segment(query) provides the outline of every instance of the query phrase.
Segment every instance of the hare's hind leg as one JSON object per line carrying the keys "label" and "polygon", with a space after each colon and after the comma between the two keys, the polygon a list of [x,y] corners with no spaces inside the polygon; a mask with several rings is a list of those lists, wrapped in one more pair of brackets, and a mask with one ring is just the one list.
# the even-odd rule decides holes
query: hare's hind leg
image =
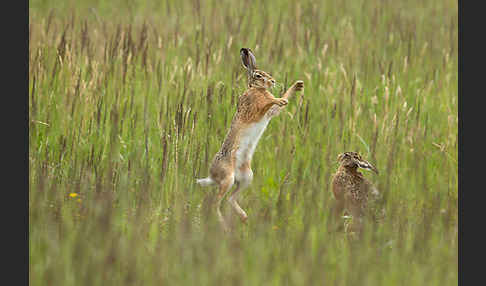
{"label": "hare's hind leg", "polygon": [[219,222],[220,222],[222,226],[224,231],[228,231],[229,230],[227,225],[221,213],[221,204],[225,194],[230,190],[234,183],[234,175],[232,174],[223,179],[219,184],[219,191],[217,197],[217,204],[216,208]]}
{"label": "hare's hind leg", "polygon": [[248,165],[238,169],[235,178],[237,182],[237,186],[235,190],[231,194],[228,200],[233,208],[237,213],[242,221],[242,222],[246,223],[248,217],[245,211],[238,205],[237,199],[241,191],[242,191],[249,186],[253,178],[253,173],[248,164]]}

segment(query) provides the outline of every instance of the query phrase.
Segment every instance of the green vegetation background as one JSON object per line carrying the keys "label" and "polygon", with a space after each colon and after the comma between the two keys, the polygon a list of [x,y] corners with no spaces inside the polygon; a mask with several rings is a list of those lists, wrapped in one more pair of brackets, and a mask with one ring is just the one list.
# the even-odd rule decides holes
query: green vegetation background
{"label": "green vegetation background", "polygon": [[[29,285],[456,285],[458,281],[458,167],[457,163],[458,13],[457,1],[361,1],[215,1],[73,1],[29,0]],[[206,177],[212,157],[220,147],[234,113],[238,96],[245,90],[246,77],[239,58],[240,47],[250,47],[256,55],[258,67],[272,74],[285,89],[297,80],[305,81],[305,91],[291,100],[285,110],[270,123],[257,148],[253,160],[254,181],[238,200],[249,215],[249,225],[241,225],[226,203],[223,210],[233,221],[233,232],[225,237],[218,226],[213,205],[215,190],[195,186],[195,177]],[[328,185],[337,167],[336,156],[343,151],[358,151],[378,167],[380,174],[364,173],[382,191],[385,216],[379,223],[369,225],[362,240],[350,240],[346,234],[332,231],[328,226],[332,196]],[[284,90],[274,89],[276,97]]]}

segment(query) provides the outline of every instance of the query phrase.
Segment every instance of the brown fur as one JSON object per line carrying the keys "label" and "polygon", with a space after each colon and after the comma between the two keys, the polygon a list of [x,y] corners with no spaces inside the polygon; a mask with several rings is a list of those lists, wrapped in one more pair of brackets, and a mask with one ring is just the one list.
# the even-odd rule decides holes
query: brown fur
{"label": "brown fur", "polygon": [[362,219],[365,213],[367,207],[369,194],[374,190],[373,185],[358,171],[358,167],[370,169],[378,173],[377,169],[367,161],[363,160],[361,156],[355,152],[347,152],[339,155],[338,160],[340,161],[340,165],[332,180],[332,191],[336,200],[333,210],[333,214],[335,218],[339,218],[344,210],[348,211],[353,216],[353,222],[349,230],[353,232],[361,232],[362,226]]}
{"label": "brown fur", "polygon": [[[252,123],[260,121],[272,106],[276,105],[280,107],[283,106],[281,99],[286,100],[298,90],[294,85],[288,90],[282,98],[276,98],[269,92],[263,88],[257,87],[252,87],[239,97],[236,114],[235,114],[231,124],[230,129],[226,136],[221,148],[216,154],[212,162],[210,169],[210,176],[219,186],[218,201],[221,201],[224,196],[232,186],[225,183],[227,178],[233,176],[236,165],[235,153],[239,146],[239,138],[243,131]],[[251,159],[239,167],[241,172],[247,171],[251,172]],[[240,216],[242,221],[246,222],[247,216]],[[238,185],[233,194],[237,194],[239,190]]]}
{"label": "brown fur", "polygon": [[[261,124],[269,121],[263,121],[265,116],[265,120],[269,120],[274,116],[278,115],[281,108],[288,104],[288,99],[298,91],[303,90],[303,81],[298,81],[288,89],[282,98],[275,98],[267,89],[271,88],[275,84],[275,80],[267,73],[256,69],[256,61],[250,49],[243,48],[240,52],[242,59],[243,66],[247,69],[248,79],[248,90],[238,98],[237,109],[228,132],[219,151],[215,155],[211,164],[208,178],[197,180],[203,185],[214,184],[218,186],[219,190],[217,197],[217,209],[218,218],[224,229],[228,230],[220,211],[220,207],[222,200],[225,195],[235,183],[236,187],[229,197],[230,204],[240,217],[244,223],[248,217],[244,211],[238,204],[236,199],[240,191],[249,186],[253,177],[253,173],[251,169],[251,158],[252,154],[250,149],[254,151],[259,138],[258,136],[253,137],[248,135],[253,130],[259,130],[263,131],[266,126]],[[242,148],[242,136],[246,141]],[[253,149],[248,147],[251,143]],[[237,160],[239,164],[237,167]]]}
{"label": "brown fur", "polygon": [[[227,173],[229,173],[222,170],[227,168],[231,169],[234,167],[235,159],[235,155],[234,153],[238,147],[239,139],[242,132],[252,123],[260,121],[267,111],[275,104],[282,106],[284,105],[281,98],[276,98],[269,92],[263,88],[258,88],[252,87],[239,97],[236,114],[235,114],[231,124],[230,129],[226,136],[221,148],[213,160],[210,170],[211,177],[217,182],[220,177],[226,177]],[[247,163],[249,168],[250,162]]]}

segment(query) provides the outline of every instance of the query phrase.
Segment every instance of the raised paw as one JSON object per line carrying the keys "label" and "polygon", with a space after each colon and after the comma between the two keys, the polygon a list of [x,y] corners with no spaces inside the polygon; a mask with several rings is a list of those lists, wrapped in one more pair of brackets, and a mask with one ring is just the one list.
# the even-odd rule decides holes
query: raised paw
{"label": "raised paw", "polygon": [[278,105],[280,106],[284,106],[288,104],[288,100],[283,98],[279,98],[277,102]]}
{"label": "raised paw", "polygon": [[302,91],[304,87],[304,82],[300,80],[299,80],[295,82],[293,86],[294,90],[297,91]]}
{"label": "raised paw", "polygon": [[246,216],[242,216],[244,217],[240,217],[242,223],[245,223],[243,224],[248,225],[248,217]]}

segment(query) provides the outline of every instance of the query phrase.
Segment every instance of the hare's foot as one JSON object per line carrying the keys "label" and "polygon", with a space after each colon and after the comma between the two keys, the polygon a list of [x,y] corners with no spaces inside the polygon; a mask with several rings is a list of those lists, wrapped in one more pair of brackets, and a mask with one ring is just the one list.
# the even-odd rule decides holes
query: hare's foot
{"label": "hare's foot", "polygon": [[295,91],[299,91],[303,90],[304,86],[304,82],[300,80],[299,80],[295,82],[292,87]]}
{"label": "hare's foot", "polygon": [[288,104],[288,100],[284,98],[277,98],[275,103],[280,106],[284,106]]}
{"label": "hare's foot", "polygon": [[248,217],[248,216],[245,211],[241,208],[237,201],[237,199],[242,190],[243,190],[248,187],[252,180],[253,176],[251,169],[247,168],[249,169],[244,170],[240,170],[239,176],[238,176],[240,180],[237,184],[237,188],[233,191],[228,200],[230,204],[233,208],[239,217],[242,222],[246,224]]}
{"label": "hare's foot", "polygon": [[230,232],[230,229],[223,217],[219,208],[218,206],[217,210],[218,220],[221,226],[224,233],[226,233]]}
{"label": "hare's foot", "polygon": [[218,219],[224,231],[227,232],[229,231],[229,228],[223,217],[221,213],[221,204],[224,196],[229,190],[232,186],[234,182],[234,175],[232,174],[228,176],[223,180],[222,180],[219,187],[219,191],[217,197],[217,201],[216,208]]}
{"label": "hare's foot", "polygon": [[287,99],[294,95],[295,93],[303,90],[304,86],[304,82],[300,80],[298,80],[288,89],[282,97],[283,98]]}
{"label": "hare's foot", "polygon": [[248,225],[248,216],[243,216],[245,217],[240,217],[241,220],[243,224]]}

